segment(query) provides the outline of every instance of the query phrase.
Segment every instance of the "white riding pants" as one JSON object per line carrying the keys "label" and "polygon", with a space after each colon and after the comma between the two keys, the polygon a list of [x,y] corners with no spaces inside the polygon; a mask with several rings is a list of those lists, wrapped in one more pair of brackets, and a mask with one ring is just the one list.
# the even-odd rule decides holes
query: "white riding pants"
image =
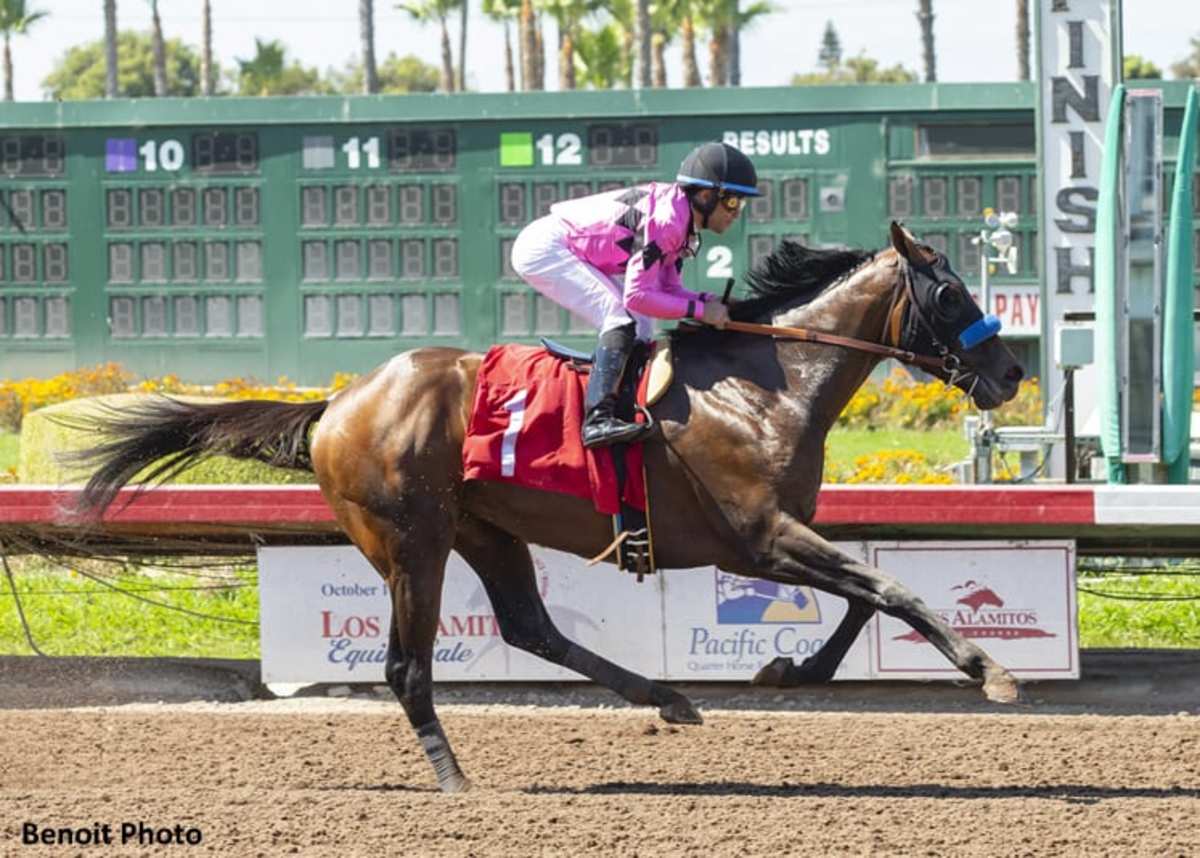
{"label": "white riding pants", "polygon": [[519,233],[512,248],[511,260],[514,270],[536,291],[593,325],[602,333],[634,322],[638,339],[649,340],[653,338],[653,322],[650,318],[629,312],[623,305],[623,281],[616,277],[610,277],[576,256],[568,247],[566,226],[555,215],[550,214],[532,222]]}

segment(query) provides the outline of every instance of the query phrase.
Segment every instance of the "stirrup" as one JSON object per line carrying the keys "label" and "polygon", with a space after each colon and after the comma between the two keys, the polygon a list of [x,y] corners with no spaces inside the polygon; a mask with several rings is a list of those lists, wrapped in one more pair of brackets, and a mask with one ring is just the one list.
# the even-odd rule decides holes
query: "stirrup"
{"label": "stirrup", "polygon": [[623,443],[633,443],[641,439],[653,428],[653,424],[641,424],[609,418],[607,428],[597,428],[598,436],[590,440],[587,437],[587,426],[582,427],[581,436],[584,448],[596,448],[610,446]]}
{"label": "stirrup", "polygon": [[628,530],[624,531],[625,538],[617,547],[619,567],[625,571],[636,575],[637,582],[641,583],[646,575],[652,575],[655,571],[652,558],[650,534],[648,528],[643,528],[636,530]]}

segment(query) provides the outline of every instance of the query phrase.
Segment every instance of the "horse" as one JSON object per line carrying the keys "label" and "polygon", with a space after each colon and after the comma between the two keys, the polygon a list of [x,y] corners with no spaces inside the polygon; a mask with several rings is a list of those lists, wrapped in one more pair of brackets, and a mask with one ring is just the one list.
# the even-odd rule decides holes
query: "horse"
{"label": "horse", "polygon": [[[200,404],[160,397],[93,419],[104,440],[79,455],[96,469],[77,497],[79,509],[98,516],[137,474],[144,485],[165,480],[208,455],[222,454],[312,471],[341,528],[388,584],[392,610],[384,672],[445,792],[470,788],[433,707],[431,672],[445,564],[456,550],[478,575],[492,604],[504,642],[575,671],[637,705],[656,706],[667,723],[700,724],[701,716],[684,694],[629,671],[569,640],[554,625],[539,594],[529,543],[592,557],[612,542],[611,522],[583,499],[497,482],[463,481],[462,448],[482,355],[443,346],[400,353],[327,401],[298,403],[257,400]],[[650,411],[658,429],[643,446],[658,565],[666,568],[716,567],[743,576],[796,586],[807,585],[848,600],[848,611],[827,644],[799,665],[781,658],[765,666],[752,682],[780,686],[827,681],[868,619],[878,610],[905,621],[996,702],[1014,702],[1020,695],[1017,680],[977,645],[965,639],[896,579],[843,553],[810,529],[821,480],[826,435],[851,397],[889,349],[877,344],[874,351],[726,330],[680,328],[672,333],[676,380]],[[988,324],[946,257],[892,222],[889,245],[881,250],[817,249],[786,242],[747,277],[752,296],[731,306],[735,322],[795,326],[875,344],[888,341],[964,391],[980,409],[994,409],[1015,396],[1024,370],[993,328],[982,342],[960,342],[960,333]]]}

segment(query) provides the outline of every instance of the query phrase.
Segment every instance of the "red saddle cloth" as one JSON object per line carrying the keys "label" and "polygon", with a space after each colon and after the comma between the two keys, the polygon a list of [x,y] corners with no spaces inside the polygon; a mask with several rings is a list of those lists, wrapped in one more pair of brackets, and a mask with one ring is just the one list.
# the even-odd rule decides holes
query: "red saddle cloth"
{"label": "red saddle cloth", "polygon": [[[609,448],[584,449],[580,438],[588,373],[575,370],[569,361],[553,356],[543,348],[518,345],[493,346],[485,356],[478,375],[474,399],[463,450],[464,478],[505,482],[590,499],[598,513],[613,515],[619,512],[617,476]],[[626,451],[627,477],[624,495],[625,504],[645,510],[642,444],[634,444]],[[638,402],[644,402],[647,372],[639,385]]]}

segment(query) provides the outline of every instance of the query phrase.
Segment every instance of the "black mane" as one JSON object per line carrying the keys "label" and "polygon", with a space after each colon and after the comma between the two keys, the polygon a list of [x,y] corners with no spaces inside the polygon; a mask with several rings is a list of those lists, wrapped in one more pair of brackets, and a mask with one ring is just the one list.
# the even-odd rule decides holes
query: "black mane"
{"label": "black mane", "polygon": [[731,318],[741,321],[757,321],[785,305],[800,305],[810,302],[834,282],[874,257],[875,252],[858,249],[816,249],[786,239],[769,257],[758,265],[745,278],[753,297],[739,302],[732,309]]}

